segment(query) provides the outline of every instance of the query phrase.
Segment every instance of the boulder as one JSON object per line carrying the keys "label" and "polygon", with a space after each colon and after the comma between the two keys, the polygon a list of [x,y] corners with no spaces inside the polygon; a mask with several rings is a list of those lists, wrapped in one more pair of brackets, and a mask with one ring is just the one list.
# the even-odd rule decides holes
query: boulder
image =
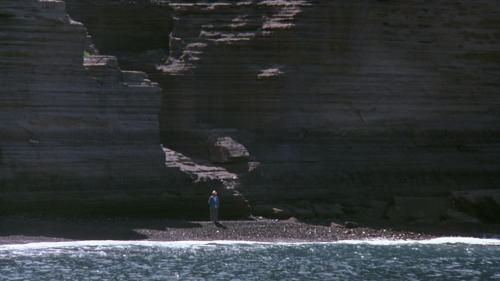
{"label": "boulder", "polygon": [[458,210],[473,216],[479,219],[484,222],[491,222],[500,223],[500,189],[492,189],[488,190],[464,191],[458,191],[452,192],[452,197]]}
{"label": "boulder", "polygon": [[400,206],[396,205],[394,205],[387,211],[385,215],[389,220],[394,221],[402,221],[406,220],[406,212],[404,212]]}
{"label": "boulder", "polygon": [[331,222],[330,225],[331,228],[343,228],[346,226],[338,224],[334,222]]}
{"label": "boulder", "polygon": [[351,221],[350,221],[346,221],[345,223],[345,227],[348,228],[356,228],[360,226],[355,222]]}
{"label": "boulder", "polygon": [[294,204],[294,206],[301,209],[313,210],[314,209],[313,205],[308,201],[306,200],[302,200]]}
{"label": "boulder", "polygon": [[293,205],[294,206],[287,206],[294,214],[295,217],[302,220],[307,219],[311,219],[316,217],[316,214],[314,210],[313,205],[309,202],[305,200],[301,200]]}
{"label": "boulder", "polygon": [[295,216],[299,219],[311,219],[316,217],[316,215],[314,211],[309,209],[295,208],[293,210],[295,214]]}
{"label": "boulder", "polygon": [[454,209],[453,203],[450,198],[444,197],[408,197],[394,196],[395,205],[388,210],[386,215],[390,220],[397,221],[414,221],[432,219],[435,221],[441,220],[444,216],[448,209]]}
{"label": "boulder", "polygon": [[384,217],[387,211],[389,206],[389,202],[385,201],[375,200],[370,200],[366,202],[361,206],[354,206],[350,208],[350,211],[355,215],[367,218],[375,218],[379,219]]}
{"label": "boulder", "polygon": [[213,137],[209,139],[209,144],[210,160],[214,163],[227,163],[240,162],[246,159],[249,155],[248,151],[244,146],[239,143],[235,141],[230,137]]}
{"label": "boulder", "polygon": [[296,218],[294,217],[290,217],[290,218],[286,220],[286,222],[291,223],[297,223],[301,222]]}
{"label": "boulder", "polygon": [[446,217],[451,220],[459,222],[472,223],[480,223],[481,221],[474,217],[469,215],[452,209],[448,209],[446,213]]}
{"label": "boulder", "polygon": [[342,205],[338,204],[331,205],[329,204],[313,204],[314,212],[315,212],[317,217],[320,218],[330,218],[335,217],[344,216],[345,214],[342,209]]}

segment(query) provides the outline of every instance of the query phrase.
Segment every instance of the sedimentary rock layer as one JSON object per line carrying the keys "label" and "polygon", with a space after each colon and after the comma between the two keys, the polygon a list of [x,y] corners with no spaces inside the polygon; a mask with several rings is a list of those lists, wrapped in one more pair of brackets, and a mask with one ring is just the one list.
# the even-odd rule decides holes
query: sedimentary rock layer
{"label": "sedimentary rock layer", "polygon": [[[163,146],[190,159],[210,160],[210,140],[214,138],[230,138],[243,146],[249,155],[246,164],[222,164],[223,168],[238,176],[240,190],[251,203],[304,199],[355,204],[368,199],[392,201],[393,196],[447,196],[450,191],[497,187],[499,172],[499,89],[499,24],[500,5],[494,1],[374,1],[139,1],[119,4],[115,1],[95,1],[86,6],[77,0],[69,0],[71,11],[89,26],[102,26],[108,21],[91,16],[97,11],[143,9],[160,16],[159,6],[165,11],[155,22],[169,22],[169,44],[160,48],[170,56],[155,71],[151,61],[134,62],[162,86],[164,93],[159,123]],[[138,24],[137,31],[146,30],[151,26]],[[104,43],[112,34],[99,38]],[[120,59],[133,61],[124,54]],[[126,24],[124,28],[131,31],[131,24]]]}
{"label": "sedimentary rock layer", "polygon": [[[159,83],[163,90],[161,102],[157,97],[143,103],[147,95],[140,95],[140,101],[107,99],[104,91],[118,92],[117,84],[106,80],[132,79],[132,83],[119,84],[127,89],[145,77],[138,73],[118,71],[112,60],[105,57],[87,71],[73,42],[86,40],[82,26],[71,21],[64,13],[45,12],[31,21],[14,16],[20,8],[25,13],[38,13],[47,2],[28,1],[29,5],[2,4],[0,21],[32,30],[36,36],[19,35],[21,50],[2,47],[2,72],[9,76],[2,85],[7,89],[15,83],[31,83],[31,88],[18,87],[1,114],[15,121],[3,131],[1,165],[8,183],[12,182],[24,165],[34,165],[24,171],[35,171],[42,162],[17,161],[38,154],[43,144],[76,140],[66,134],[103,142],[119,136],[118,147],[132,149],[127,155],[141,155],[137,163],[150,163],[137,170],[129,170],[130,157],[120,158],[116,149],[104,160],[87,162],[98,167],[117,167],[110,170],[100,169],[102,176],[111,174],[110,187],[134,174],[137,181],[156,178],[153,171],[165,168],[151,163],[158,155],[139,143],[155,143],[157,117],[161,144],[167,157],[165,192],[155,194],[188,202],[214,188],[226,190],[237,206],[244,206],[240,193],[253,204],[271,204],[278,201],[294,202],[306,199],[314,203],[340,203],[345,206],[360,204],[367,200],[393,201],[394,196],[413,197],[448,196],[451,191],[497,188],[500,178],[500,115],[498,111],[500,100],[499,4],[495,0],[472,1],[379,1],[372,0],[340,1],[111,1],[68,0],[70,14],[88,26],[97,48],[105,55],[116,55],[129,69],[147,71],[149,79]],[[87,110],[97,116],[87,130],[97,130],[97,137],[84,130],[72,130],[72,125],[57,125],[56,110],[71,112],[64,120],[78,123],[78,114],[68,108],[85,108],[85,103],[63,92],[71,87],[97,101]],[[62,92],[49,90],[54,103],[45,102],[48,95],[22,91],[54,87]],[[79,149],[69,159],[87,159],[90,149]],[[144,111],[152,123],[128,122],[128,118],[139,121]],[[229,161],[220,152],[232,152],[236,146],[238,154]],[[65,75],[51,79],[49,66]],[[22,57],[25,46],[34,46],[26,60]],[[33,173],[17,177],[22,186]],[[48,40],[42,46],[36,39],[41,33]],[[73,52],[71,56],[61,55],[68,48]],[[125,113],[125,121],[113,117]],[[56,23],[59,18],[67,19],[65,24]],[[146,81],[151,92],[156,87]],[[48,46],[57,45],[58,52]],[[15,146],[21,139],[25,145]],[[58,155],[53,162],[61,162]],[[65,32],[69,28],[78,32]]]}
{"label": "sedimentary rock layer", "polygon": [[453,190],[498,187],[500,165],[499,96],[500,53],[499,48],[500,5],[495,1],[442,1],[434,2],[412,1],[237,1],[199,2],[171,1],[167,4],[174,10],[175,25],[170,37],[170,58],[158,69],[166,73],[160,83],[169,87],[165,91],[160,119],[160,128],[164,145],[188,155],[207,158],[206,140],[213,136],[230,137],[248,149],[249,161],[260,163],[257,169],[242,175],[241,191],[250,202],[285,200],[323,200],[350,204],[368,199],[392,200],[392,195],[413,196],[447,195]]}
{"label": "sedimentary rock layer", "polygon": [[[61,1],[33,1],[3,1],[0,5],[0,75],[0,118],[1,122],[0,139],[0,212],[13,212],[20,211],[138,213],[157,211],[169,212],[180,217],[189,216],[206,209],[206,199],[213,186],[207,184],[204,190],[195,194],[185,187],[193,182],[188,176],[174,169],[167,171],[165,164],[165,155],[159,143],[158,115],[161,105],[161,89],[147,78],[146,73],[138,71],[121,71],[115,56],[84,56],[84,50],[89,41],[85,27],[80,23],[72,20],[65,12],[65,3]],[[226,195],[231,200],[232,192]]]}
{"label": "sedimentary rock layer", "polygon": [[[1,130],[0,141],[1,153],[0,178],[2,197],[2,209],[17,208],[23,209],[40,208],[51,208],[51,204],[61,204],[71,208],[72,199],[86,201],[78,197],[80,191],[101,193],[111,201],[115,195],[110,190],[148,189],[161,187],[160,180],[165,176],[162,168],[163,156],[158,143],[157,116],[161,88],[146,79],[146,73],[121,72],[114,57],[92,57],[84,62],[84,45],[87,40],[86,30],[81,23],[73,21],[65,12],[65,3],[61,1],[5,1],[0,4],[2,44],[0,48],[1,72]],[[87,200],[97,207],[104,196],[88,196]]]}

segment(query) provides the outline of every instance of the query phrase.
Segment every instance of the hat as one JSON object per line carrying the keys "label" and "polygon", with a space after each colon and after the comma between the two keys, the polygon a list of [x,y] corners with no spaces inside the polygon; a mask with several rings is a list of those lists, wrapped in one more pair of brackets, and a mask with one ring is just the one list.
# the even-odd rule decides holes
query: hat
{"label": "hat", "polygon": [[217,195],[217,193],[214,189],[214,191],[212,191],[212,195]]}

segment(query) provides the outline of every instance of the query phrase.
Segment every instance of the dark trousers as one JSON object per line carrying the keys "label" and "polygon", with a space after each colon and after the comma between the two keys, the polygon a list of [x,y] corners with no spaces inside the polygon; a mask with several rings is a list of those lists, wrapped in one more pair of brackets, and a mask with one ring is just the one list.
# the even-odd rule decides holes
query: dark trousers
{"label": "dark trousers", "polygon": [[218,209],[210,209],[210,220],[216,222],[214,221],[218,221]]}

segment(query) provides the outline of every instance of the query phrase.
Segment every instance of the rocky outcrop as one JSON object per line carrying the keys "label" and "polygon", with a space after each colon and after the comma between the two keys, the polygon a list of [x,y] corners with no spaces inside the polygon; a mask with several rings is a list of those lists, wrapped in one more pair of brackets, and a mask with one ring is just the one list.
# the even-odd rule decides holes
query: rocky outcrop
{"label": "rocky outcrop", "polygon": [[209,139],[210,161],[214,163],[220,163],[241,162],[246,160],[249,156],[247,149],[242,145],[235,141],[229,137],[214,137]]}
{"label": "rocky outcrop", "polygon": [[[194,217],[206,213],[206,201],[214,185],[197,185],[201,192],[192,192],[193,179],[178,170],[167,170],[164,153],[159,143],[158,115],[161,105],[161,90],[157,84],[147,79],[147,74],[139,71],[121,71],[116,57],[84,54],[85,47],[91,45],[85,27],[80,23],[72,20],[65,12],[65,3],[61,1],[9,1],[0,3],[0,15],[2,43],[0,47],[1,98],[0,113],[2,123],[0,137],[0,212],[33,211],[61,212],[126,213],[132,214],[158,212],[179,217]],[[248,207],[238,194],[224,189],[220,193],[227,198],[228,217],[243,215]]]}
{"label": "rocky outcrop", "polygon": [[174,12],[175,25],[170,37],[170,56],[159,69],[165,76],[156,76],[168,89],[164,96],[160,122],[161,137],[165,146],[188,155],[209,159],[209,154],[201,149],[213,130],[227,130],[226,135],[244,146],[249,152],[249,161],[260,162],[258,168],[242,176],[242,191],[250,202],[263,203],[279,200],[317,200],[346,205],[360,205],[367,200],[391,201],[394,195],[409,197],[448,196],[451,191],[476,189],[480,186],[495,186],[498,180],[500,131],[497,126],[500,116],[495,113],[500,85],[495,82],[500,70],[499,38],[495,28],[500,9],[496,1],[427,2],[363,1],[233,1],[204,2],[168,1]]}
{"label": "rocky outcrop", "polygon": [[500,189],[492,189],[488,190],[464,191],[457,191],[452,193],[452,197],[459,210],[469,214],[479,219],[484,222],[489,222],[500,223]]}
{"label": "rocky outcrop", "polygon": [[482,222],[478,219],[474,217],[469,215],[452,209],[448,209],[446,213],[446,218],[447,218],[455,222],[468,223],[479,223]]}
{"label": "rocky outcrop", "polygon": [[115,57],[91,57],[84,59],[84,48],[88,42],[86,29],[81,23],[73,21],[65,12],[65,3],[61,1],[5,1],[0,4],[2,44],[0,48],[1,72],[1,116],[2,124],[0,138],[1,156],[0,171],[0,189],[2,201],[2,210],[50,209],[54,206],[63,206],[67,209],[83,207],[78,204],[71,206],[74,202],[87,203],[95,208],[101,203],[104,210],[116,203],[123,204],[134,200],[122,192],[163,187],[161,181],[165,176],[162,152],[158,144],[159,140],[157,114],[160,108],[158,102],[161,98],[161,88],[146,79],[146,73],[121,72]]}
{"label": "rocky outcrop", "polygon": [[121,65],[122,65],[123,55],[128,53],[143,54],[149,50],[152,56],[159,55],[154,50],[165,48],[168,50],[169,39],[169,35],[173,27],[173,17],[171,13],[172,9],[166,5],[151,4],[157,1],[145,0],[124,1],[116,0],[101,0],[97,1],[77,0],[65,0],[67,5],[66,12],[76,21],[83,22],[86,28],[93,38],[94,43],[102,54],[119,56]]}
{"label": "rocky outcrop", "polygon": [[84,23],[85,27],[92,36],[94,45],[99,49],[99,54],[116,56],[119,60],[121,69],[146,71],[152,81],[162,82],[155,78],[156,65],[162,63],[169,55],[169,36],[174,26],[173,10],[167,5],[157,5],[161,1],[141,0],[130,1],[110,0],[65,0],[67,6],[66,11],[74,20]]}
{"label": "rocky outcrop", "polygon": [[444,197],[402,197],[396,196],[394,199],[395,205],[387,211],[386,215],[390,220],[397,221],[405,221],[422,222],[433,223],[440,222],[448,211],[455,208],[451,199]]}
{"label": "rocky outcrop", "polygon": [[179,171],[177,176],[171,174],[172,178],[182,176],[190,179],[190,181],[180,185],[176,190],[180,190],[178,201],[191,201],[190,207],[192,211],[182,211],[185,213],[192,213],[198,215],[206,212],[206,204],[198,205],[192,203],[194,202],[203,202],[207,200],[206,195],[212,190],[216,190],[221,201],[221,215],[225,218],[237,218],[249,215],[249,206],[248,202],[238,190],[240,186],[240,181],[238,175],[223,167],[215,165],[207,160],[191,158],[180,153],[164,147],[163,150],[166,156],[166,165],[169,171]]}

